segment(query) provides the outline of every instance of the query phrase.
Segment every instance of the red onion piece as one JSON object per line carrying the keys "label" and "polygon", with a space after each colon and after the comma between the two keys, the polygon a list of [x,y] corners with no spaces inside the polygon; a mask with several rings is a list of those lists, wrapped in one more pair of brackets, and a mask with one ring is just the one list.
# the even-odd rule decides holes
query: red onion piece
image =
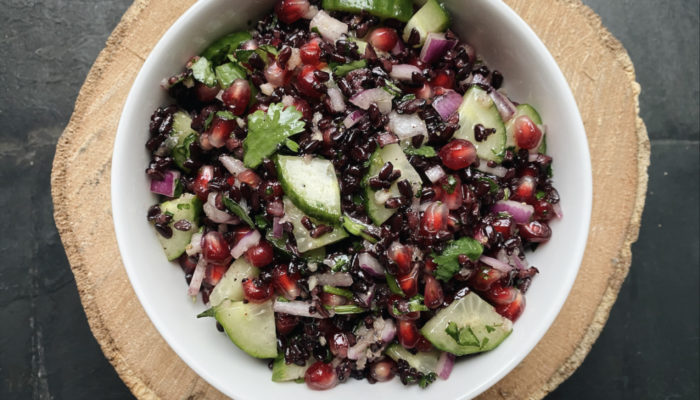
{"label": "red onion piece", "polygon": [[256,230],[252,230],[241,238],[231,250],[231,255],[236,259],[243,255],[248,249],[258,244],[261,238],[260,233]]}
{"label": "red onion piece", "polygon": [[326,285],[338,287],[350,287],[353,283],[353,279],[349,273],[337,272],[339,273],[330,273],[316,274],[309,277],[309,280],[314,277],[318,285]]}
{"label": "red onion piece", "polygon": [[361,269],[365,272],[371,276],[376,277],[383,277],[385,274],[385,270],[378,260],[368,253],[364,252],[358,255],[358,261]]}
{"label": "red onion piece", "polygon": [[396,136],[391,133],[387,132],[382,132],[384,133],[379,134],[377,138],[378,143],[381,148],[385,147],[385,146],[390,144],[397,143],[398,142],[398,138]]}
{"label": "red onion piece", "polygon": [[509,121],[515,114],[517,110],[515,105],[508,98],[508,97],[496,90],[490,90],[489,94],[497,108],[502,119],[505,122]]}
{"label": "red onion piece", "polygon": [[332,17],[322,10],[319,10],[310,21],[309,28],[312,32],[316,28],[323,38],[325,40],[334,43],[348,32],[348,25]]}
{"label": "red onion piece", "polygon": [[389,115],[389,122],[387,126],[388,130],[398,137],[401,140],[410,138],[415,136],[422,135],[427,137],[428,133],[426,124],[418,115],[417,113],[411,114],[399,114],[393,110]]}
{"label": "red onion piece", "polygon": [[490,82],[487,77],[484,76],[478,73],[473,73],[462,83],[480,84],[490,86]]}
{"label": "red onion piece", "polygon": [[393,96],[382,88],[374,88],[372,89],[368,89],[360,92],[351,97],[349,101],[353,104],[366,111],[372,104],[376,104],[382,114],[388,114],[391,110]]}
{"label": "red onion piece", "polygon": [[390,52],[391,52],[391,54],[396,56],[397,55],[401,53],[405,48],[405,46],[402,40],[399,38],[396,44],[392,49]]}
{"label": "red onion piece", "polygon": [[505,176],[507,172],[506,168],[501,166],[489,167],[486,160],[480,160],[479,165],[476,169],[482,172],[490,174],[501,178]]}
{"label": "red onion piece", "polygon": [[435,165],[425,170],[425,174],[432,183],[435,183],[441,179],[446,176],[446,174],[442,167],[439,165]]}
{"label": "red onion piece", "polygon": [[330,104],[332,112],[341,113],[346,110],[346,106],[344,100],[344,98],[340,89],[332,87],[327,89],[327,94],[330,100]]}
{"label": "red onion piece", "polygon": [[276,200],[268,203],[266,210],[268,213],[274,217],[281,217],[283,216],[285,212],[284,207],[282,200]]}
{"label": "red onion piece", "polygon": [[219,160],[222,164],[231,174],[236,175],[246,170],[247,169],[241,160],[239,160],[231,156],[227,155],[220,155]]}
{"label": "red onion piece", "polygon": [[384,343],[389,343],[395,338],[397,331],[396,325],[392,319],[384,319],[385,324],[381,331],[380,335]]}
{"label": "red onion piece", "polygon": [[281,223],[280,222],[281,218],[279,217],[274,217],[273,219],[272,232],[272,236],[277,239],[281,239],[283,236],[283,227]]}
{"label": "red onion piece", "polygon": [[455,358],[453,354],[446,352],[442,352],[436,366],[436,373],[440,378],[444,380],[448,379],[451,373],[454,366]]}
{"label": "red onion piece", "polygon": [[521,224],[529,222],[531,217],[534,212],[534,207],[525,203],[518,202],[510,200],[501,200],[494,204],[491,210],[494,212],[507,212],[512,216],[516,223]]}
{"label": "red onion piece", "polygon": [[494,258],[486,256],[481,256],[479,260],[485,264],[490,266],[498,270],[507,273],[509,272],[514,268],[510,265],[502,262]]}
{"label": "red onion piece", "polygon": [[343,125],[344,125],[346,129],[348,129],[355,125],[364,115],[365,114],[363,111],[357,110],[347,115],[347,116],[343,121]]}
{"label": "red onion piece", "polygon": [[513,253],[514,254],[510,257],[512,261],[515,265],[517,269],[522,270],[526,269],[527,267],[527,260],[521,260],[519,256],[519,254]]}
{"label": "red onion piece", "polygon": [[239,218],[230,214],[225,211],[220,210],[216,207],[215,203],[218,192],[212,192],[208,194],[207,202],[203,206],[203,210],[206,216],[212,221],[216,223],[223,224],[236,224],[240,222]]}
{"label": "red onion piece", "polygon": [[206,269],[207,263],[202,255],[200,256],[197,264],[193,273],[188,290],[188,296],[197,296],[200,290],[202,282],[205,276]]}
{"label": "red onion piece", "polygon": [[443,33],[434,33],[432,32],[427,35],[425,43],[420,54],[420,60],[425,63],[430,64],[440,59],[444,54],[455,46],[457,42],[453,40],[446,39],[445,34]]}
{"label": "red onion piece", "polygon": [[446,121],[451,116],[458,110],[461,104],[463,99],[461,95],[455,91],[449,90],[442,95],[434,99],[432,106],[440,115],[442,119]]}
{"label": "red onion piece", "polygon": [[556,202],[558,203],[553,204],[553,210],[557,218],[559,219],[563,218],[563,214],[560,202]]}
{"label": "red onion piece", "polygon": [[180,172],[175,170],[167,170],[163,175],[163,180],[151,179],[150,186],[150,191],[154,193],[163,195],[169,197],[174,197],[175,189],[177,185],[177,181],[180,177]]}
{"label": "red onion piece", "polygon": [[[312,306],[312,302],[299,301],[274,301],[273,308],[274,312],[305,317],[317,318],[322,319],[326,317],[318,313],[310,313],[310,307]],[[333,315],[333,313],[329,311],[330,315]]]}
{"label": "red onion piece", "polygon": [[408,64],[398,64],[392,66],[392,70],[389,75],[393,79],[405,82],[412,82],[412,77],[414,72],[420,74],[422,74],[420,69],[414,65]]}

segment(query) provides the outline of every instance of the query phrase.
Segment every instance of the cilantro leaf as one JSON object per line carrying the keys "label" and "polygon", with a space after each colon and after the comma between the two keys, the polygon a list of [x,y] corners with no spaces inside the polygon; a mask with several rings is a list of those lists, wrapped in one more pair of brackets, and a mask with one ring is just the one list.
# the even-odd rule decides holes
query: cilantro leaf
{"label": "cilantro leaf", "polygon": [[224,120],[234,120],[237,118],[236,117],[232,112],[228,111],[217,111],[216,114],[217,117]]}
{"label": "cilantro leaf", "polygon": [[244,31],[242,32],[235,32],[221,37],[204,50],[201,55],[216,64],[220,64],[228,54],[232,52],[244,42],[252,38],[251,33]]}
{"label": "cilantro leaf", "polygon": [[232,212],[248,224],[251,228],[256,229],[256,227],[253,221],[247,213],[238,203],[231,199],[227,197],[223,196],[223,202],[227,209]]}
{"label": "cilantro leaf", "polygon": [[443,182],[442,188],[449,194],[450,194],[454,193],[457,183],[457,181],[453,175],[449,175],[446,180],[444,184]]}
{"label": "cilantro leaf", "polygon": [[197,81],[201,82],[210,87],[216,86],[216,75],[213,70],[211,63],[204,57],[200,57],[197,61],[193,63],[191,67],[194,77]]}
{"label": "cilantro leaf", "polygon": [[333,73],[339,77],[343,77],[352,71],[358,69],[366,67],[366,60],[362,59],[345,64],[341,64],[333,67]]}
{"label": "cilantro leaf", "polygon": [[433,147],[425,145],[418,148],[412,146],[408,146],[403,149],[404,153],[408,155],[425,157],[428,158],[437,156],[437,153]]}
{"label": "cilantro leaf", "polygon": [[466,327],[459,328],[454,322],[450,321],[445,331],[448,335],[454,339],[459,345],[464,346],[470,346],[483,347],[480,343],[478,339],[469,325],[464,326]]}
{"label": "cilantro leaf", "polygon": [[435,273],[436,278],[447,282],[460,268],[458,260],[458,256],[462,254],[466,255],[472,260],[477,260],[481,255],[483,251],[482,245],[477,241],[468,237],[464,237],[457,240],[450,242],[440,256],[435,253],[431,254],[437,266]]}
{"label": "cilantro leaf", "polygon": [[287,138],[303,131],[306,124],[302,120],[302,114],[293,106],[286,107],[280,103],[272,103],[269,107],[266,113],[260,110],[248,115],[248,134],[243,143],[243,147],[245,152],[244,159],[245,167],[254,168],[261,164],[264,158],[271,156],[277,149],[279,145],[284,144]]}
{"label": "cilantro leaf", "polygon": [[222,88],[226,88],[230,86],[236,79],[245,79],[247,76],[246,70],[241,66],[237,63],[229,62],[216,67],[215,72],[216,77],[219,83]]}
{"label": "cilantro leaf", "polygon": [[436,373],[432,372],[428,374],[420,377],[418,384],[423,390],[436,380],[437,376]]}

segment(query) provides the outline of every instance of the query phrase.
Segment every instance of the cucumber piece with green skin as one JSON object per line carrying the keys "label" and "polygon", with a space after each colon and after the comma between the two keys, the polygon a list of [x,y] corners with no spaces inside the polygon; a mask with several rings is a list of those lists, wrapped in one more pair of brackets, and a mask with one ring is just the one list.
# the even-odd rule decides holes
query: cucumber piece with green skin
{"label": "cucumber piece with green skin", "polygon": [[401,175],[384,194],[388,195],[388,198],[401,196],[398,187],[398,182],[407,179],[411,185],[414,194],[419,193],[422,187],[422,180],[420,176],[411,165],[406,157],[399,144],[395,143],[378,149],[373,154],[370,159],[370,165],[368,173],[364,180],[367,211],[369,216],[376,226],[380,226],[396,212],[396,209],[386,208],[384,202],[377,202],[377,191],[372,189],[368,183],[369,179],[378,175],[379,172],[386,162],[391,162],[393,166],[393,170],[401,170]]}
{"label": "cucumber piece with green skin", "polygon": [[[521,104],[516,107],[516,112],[510,120],[505,124],[506,128],[507,139],[506,148],[513,147],[518,148],[515,139],[515,120],[522,115],[528,116],[535,124],[541,126],[542,122],[541,117],[534,107],[528,104]],[[546,154],[546,138],[543,130],[543,137],[539,147],[538,148],[538,153]]]}
{"label": "cucumber piece with green skin", "polygon": [[352,235],[361,237],[371,243],[375,243],[379,240],[370,234],[371,231],[379,232],[378,228],[372,225],[366,224],[361,221],[351,217],[349,215],[345,214],[343,218],[343,227]]}
{"label": "cucumber piece with green skin", "polygon": [[[293,226],[293,234],[297,243],[297,248],[300,253],[304,253],[319,248],[346,238],[350,235],[341,227],[336,225],[332,231],[317,238],[312,238],[309,230],[306,229],[300,221],[305,215],[287,196],[283,200],[285,208],[285,217]],[[319,225],[323,223],[311,217],[309,217],[314,225]]]}
{"label": "cucumber piece with green skin", "polygon": [[277,382],[283,382],[296,380],[304,377],[306,371],[315,360],[312,358],[308,360],[304,366],[300,366],[295,364],[286,364],[284,355],[280,354],[273,363],[272,372],[272,381]]}
{"label": "cucumber piece with green skin", "polygon": [[226,299],[234,301],[242,301],[244,297],[242,282],[246,278],[251,279],[258,276],[260,270],[251,265],[244,257],[241,257],[234,261],[218,283],[211,292],[209,299],[212,306],[216,306],[220,304]]}
{"label": "cucumber piece with green skin", "polygon": [[251,356],[258,358],[276,358],[278,354],[276,332],[273,307],[273,301],[270,300],[260,304],[226,299],[221,303],[198,315],[197,317],[213,317],[223,326],[224,330],[234,344]]}
{"label": "cucumber piece with green skin", "polygon": [[191,128],[192,119],[188,113],[184,111],[177,111],[173,116],[172,130],[170,136],[175,143],[172,153],[175,164],[182,170],[189,173],[189,168],[185,167],[184,163],[190,156],[190,146],[198,137],[198,133]]}
{"label": "cucumber piece with green skin", "polygon": [[[460,126],[453,137],[470,141],[476,148],[478,157],[482,159],[501,162],[505,153],[507,137],[505,126],[493,101],[486,91],[477,86],[472,86],[465,94],[461,105],[458,110]],[[478,141],[475,139],[474,128],[477,124],[481,124],[484,128],[495,129],[495,132],[491,134],[483,141]]]}
{"label": "cucumber piece with green skin", "polygon": [[432,350],[428,352],[418,352],[415,354],[411,353],[402,346],[395,343],[388,346],[384,353],[395,361],[402,359],[406,361],[411,367],[424,374],[436,373],[438,362],[440,355],[439,351]]}
{"label": "cucumber piece with green skin", "polygon": [[340,221],[341,211],[340,190],[338,180],[332,162],[327,160],[316,158],[309,160],[302,157],[290,156],[275,156],[275,162],[280,182],[285,193],[294,203],[301,210],[309,216],[335,224]]}
{"label": "cucumber piece with green skin", "polygon": [[323,0],[322,5],[323,9],[329,11],[342,11],[354,13],[358,13],[364,11],[372,15],[382,18],[392,18],[404,22],[408,21],[411,17],[413,13],[413,5],[412,0]]}
{"label": "cucumber piece with green skin", "polygon": [[[162,213],[168,213],[172,215],[171,221],[168,225],[172,231],[172,237],[166,238],[159,233],[156,235],[163,248],[167,258],[170,262],[184,253],[191,240],[193,234],[199,229],[198,223],[202,208],[202,203],[194,194],[186,193],[179,197],[179,198],[161,203],[160,208]],[[181,220],[186,220],[190,222],[191,226],[189,230],[184,231],[174,228],[174,224]]]}
{"label": "cucumber piece with green skin", "polygon": [[403,40],[408,42],[412,29],[416,28],[421,41],[413,47],[422,47],[428,33],[437,33],[445,31],[450,26],[450,17],[446,10],[435,0],[428,0],[410,19],[407,23],[403,32]]}
{"label": "cucumber piece with green skin", "polygon": [[[494,307],[482,299],[475,292],[470,292],[466,296],[454,301],[447,307],[441,310],[421,328],[422,335],[438,349],[459,356],[491,350],[498,346],[512,331],[512,322],[495,311]],[[451,327],[457,329],[458,338],[461,342],[454,338],[455,334],[448,333]]]}

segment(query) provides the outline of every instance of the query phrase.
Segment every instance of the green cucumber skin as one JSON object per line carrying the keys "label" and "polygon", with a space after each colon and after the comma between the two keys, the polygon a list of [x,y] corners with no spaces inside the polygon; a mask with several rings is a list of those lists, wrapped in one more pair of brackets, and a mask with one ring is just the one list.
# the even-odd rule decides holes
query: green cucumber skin
{"label": "green cucumber skin", "polygon": [[[168,226],[172,229],[173,234],[170,238],[166,238],[158,233],[156,235],[163,248],[167,258],[170,261],[174,260],[184,253],[191,240],[192,235],[199,229],[198,224],[201,213],[202,205],[201,201],[194,195],[187,193],[176,199],[160,203],[161,212],[168,212],[172,214],[172,219]],[[173,228],[174,223],[182,219],[187,219],[193,226],[187,231],[183,231]]]}
{"label": "green cucumber skin", "polygon": [[[535,108],[528,104],[519,104],[516,108],[516,112],[506,125],[507,139],[506,147],[517,147],[515,140],[515,129],[514,122],[519,116],[526,115],[537,125],[542,125],[542,120],[540,115]],[[546,154],[547,145],[546,144],[546,136],[543,136],[542,140],[538,149],[538,153]]]}
{"label": "green cucumber skin", "polygon": [[450,26],[450,17],[446,10],[435,0],[428,0],[411,18],[407,23],[403,33],[403,40],[407,42],[414,27],[418,32],[420,37],[420,42],[413,47],[422,47],[428,33],[437,33],[445,31]]}
{"label": "green cucumber skin", "polygon": [[[283,200],[285,208],[285,213],[286,217],[293,226],[293,234],[296,240],[298,249],[300,253],[306,253],[312,250],[317,249],[349,237],[349,235],[341,226],[335,225],[333,231],[315,239],[310,237],[310,233],[301,223],[301,219],[305,215],[287,196]],[[310,217],[311,221],[316,225],[322,223]]]}
{"label": "green cucumber skin", "polygon": [[407,22],[413,14],[413,4],[412,0],[323,0],[322,4],[322,8],[328,11],[340,11],[353,12],[357,13],[361,11],[365,11],[372,15],[382,18],[391,18],[396,19],[402,22]]}
{"label": "green cucumber skin", "polygon": [[[458,110],[460,118],[460,127],[455,133],[453,137],[470,141],[477,148],[477,154],[481,159],[490,160],[497,162],[501,162],[505,153],[507,138],[505,126],[501,118],[496,106],[486,91],[477,86],[472,86],[464,95],[463,101]],[[491,128],[496,129],[496,132],[490,135],[482,142],[476,141],[474,133],[474,128],[478,123],[487,128]]]}
{"label": "green cucumber skin", "polygon": [[283,382],[296,380],[304,377],[306,371],[314,360],[313,358],[307,361],[304,366],[299,366],[295,364],[286,364],[285,359],[283,355],[279,355],[273,363],[272,374],[272,382]]}
{"label": "green cucumber skin", "polygon": [[[301,157],[289,156],[275,156],[274,160],[280,182],[285,193],[296,206],[309,216],[334,224],[339,223],[341,215],[340,198],[340,189],[333,165],[329,160],[313,159],[307,164]],[[308,192],[313,192],[313,187],[325,196],[314,197]],[[320,170],[325,167],[326,176],[321,176]],[[300,173],[299,167],[306,169],[305,173]]]}

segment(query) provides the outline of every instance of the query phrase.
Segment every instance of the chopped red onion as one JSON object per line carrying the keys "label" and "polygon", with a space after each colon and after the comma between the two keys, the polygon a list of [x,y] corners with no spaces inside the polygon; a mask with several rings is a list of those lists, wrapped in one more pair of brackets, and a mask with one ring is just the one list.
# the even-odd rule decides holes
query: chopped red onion
{"label": "chopped red onion", "polygon": [[256,230],[252,230],[241,238],[231,250],[231,255],[236,259],[243,255],[246,251],[252,247],[257,245],[260,241],[261,237],[260,233]]}
{"label": "chopped red onion", "polygon": [[332,112],[340,113],[345,111],[346,107],[342,93],[338,88],[332,87],[327,89],[327,94],[330,100],[330,104]]}
{"label": "chopped red onion", "polygon": [[501,200],[494,204],[491,210],[494,212],[506,212],[510,214],[513,218],[516,223],[521,224],[529,222],[531,217],[534,212],[534,207],[525,203],[509,200]]}
{"label": "chopped red onion", "polygon": [[167,170],[163,175],[163,180],[151,179],[150,186],[150,191],[154,193],[163,195],[169,197],[173,197],[174,195],[177,184],[177,181],[180,177],[180,172],[175,170]]}
{"label": "chopped red onion", "polygon": [[519,256],[519,252],[517,253],[514,252],[511,258],[517,269],[522,270],[526,269],[527,267],[527,260],[521,260]]}
{"label": "chopped red onion", "polygon": [[452,90],[448,90],[442,95],[435,98],[431,106],[440,114],[441,118],[445,121],[449,119],[459,108],[462,103],[463,98],[460,94]]}
{"label": "chopped red onion", "polygon": [[218,192],[210,192],[207,198],[207,202],[203,206],[203,210],[206,216],[212,221],[219,224],[238,224],[241,220],[237,217],[229,214],[225,211],[220,210],[216,207],[215,203]]}
{"label": "chopped red onion", "polygon": [[358,254],[358,262],[361,269],[365,272],[371,276],[376,277],[384,277],[385,273],[385,269],[378,260],[366,252]]}
{"label": "chopped red onion", "polygon": [[386,318],[388,319],[384,319],[384,326],[380,333],[381,338],[384,343],[389,343],[395,338],[397,331],[395,323],[392,319]]}
{"label": "chopped red onion", "polygon": [[440,378],[444,380],[448,379],[453,369],[455,360],[455,356],[453,354],[446,352],[442,352],[438,360],[436,367],[436,373]]}
{"label": "chopped red onion", "polygon": [[380,147],[385,147],[386,145],[393,144],[398,142],[398,138],[396,136],[391,133],[387,132],[383,132],[378,135],[377,140]]}
{"label": "chopped red onion", "polygon": [[285,212],[284,207],[282,200],[276,200],[268,202],[266,209],[267,212],[274,217],[281,217],[283,216]]}
{"label": "chopped red onion", "polygon": [[346,129],[348,129],[355,125],[364,115],[364,111],[356,110],[351,113],[347,115],[347,116],[343,121],[343,125],[344,125]]}
{"label": "chopped red onion", "polygon": [[309,277],[309,279],[315,278],[317,285],[326,285],[338,287],[347,287],[352,285],[353,281],[352,276],[348,273],[338,272],[336,273],[330,273],[316,274]]}
{"label": "chopped red onion", "polygon": [[472,73],[468,78],[463,81],[463,83],[480,84],[490,86],[490,82],[487,77],[486,77],[479,73]]}
{"label": "chopped red onion", "polygon": [[441,166],[437,164],[425,170],[425,174],[432,183],[435,183],[447,175]]}
{"label": "chopped red onion", "polygon": [[188,296],[197,296],[200,290],[202,282],[205,276],[206,269],[207,263],[203,256],[200,255],[198,262],[194,270],[190,283],[188,290]]}
{"label": "chopped red onion", "polygon": [[410,138],[415,136],[422,135],[427,137],[428,133],[425,122],[419,117],[417,113],[411,114],[399,114],[393,110],[389,115],[389,122],[387,128],[391,132],[401,140]]}
{"label": "chopped red onion", "polygon": [[400,37],[397,41],[396,45],[393,47],[391,51],[390,51],[392,55],[399,55],[405,48],[405,46],[402,39],[401,41]]}
{"label": "chopped red onion", "polygon": [[420,54],[420,60],[425,63],[430,64],[440,59],[446,52],[450,50],[456,45],[456,41],[447,39],[444,33],[436,33],[432,32],[427,35],[425,43]]}
{"label": "chopped red onion", "polygon": [[481,256],[479,260],[485,264],[490,266],[498,270],[506,273],[510,272],[513,268],[512,266],[506,263],[500,261],[494,258],[486,256]]}
{"label": "chopped red onion", "polygon": [[501,166],[489,167],[486,160],[480,160],[479,165],[476,169],[482,172],[490,174],[501,178],[505,176],[507,172],[506,168]]}
{"label": "chopped red onion", "polygon": [[274,217],[273,219],[272,232],[272,236],[277,239],[281,239],[283,236],[283,226],[280,222],[281,217]]}
{"label": "chopped red onion", "polygon": [[231,156],[227,155],[222,155],[218,158],[222,164],[231,174],[236,175],[246,170],[247,169],[241,160],[239,160]]}
{"label": "chopped red onion", "polygon": [[412,77],[414,72],[420,74],[422,74],[420,69],[414,65],[408,64],[398,64],[392,66],[392,70],[389,75],[393,79],[405,82],[412,82]]}
{"label": "chopped red onion", "polygon": [[560,202],[556,202],[558,203],[553,204],[553,210],[557,218],[559,219],[563,218],[563,214]]}
{"label": "chopped red onion", "polygon": [[393,95],[382,88],[375,88],[369,89],[360,92],[351,97],[349,101],[361,109],[366,110],[373,104],[376,104],[382,114],[387,114],[391,111]]}
{"label": "chopped red onion", "polygon": [[[309,309],[313,306],[311,302],[299,301],[274,301],[273,308],[274,312],[305,317],[317,318],[322,319],[327,317],[318,313],[311,313]],[[333,313],[329,310],[329,312],[332,317]]]}
{"label": "chopped red onion", "polygon": [[348,32],[348,25],[332,17],[322,10],[319,10],[310,21],[309,28],[312,32],[316,28],[323,38],[325,40],[334,43]]}
{"label": "chopped red onion", "polygon": [[509,98],[500,92],[496,90],[491,90],[489,93],[490,96],[497,108],[500,115],[504,122],[509,121],[515,114],[517,110],[515,105],[511,102]]}

